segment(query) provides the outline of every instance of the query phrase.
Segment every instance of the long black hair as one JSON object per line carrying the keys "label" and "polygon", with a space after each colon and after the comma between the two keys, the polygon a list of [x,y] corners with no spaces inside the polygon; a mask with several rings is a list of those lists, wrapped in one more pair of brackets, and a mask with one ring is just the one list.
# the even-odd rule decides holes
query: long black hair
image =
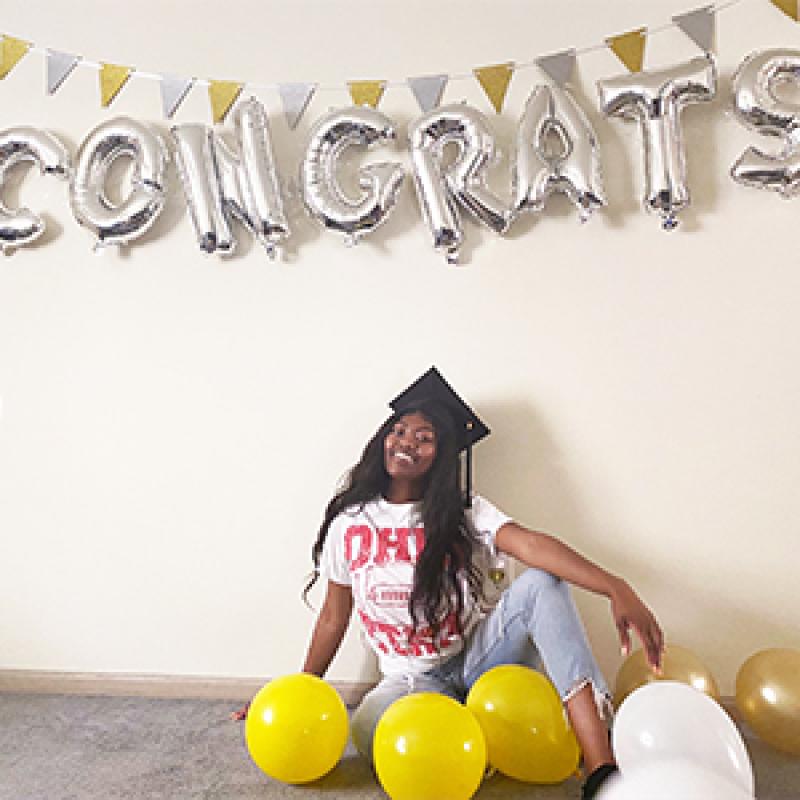
{"label": "long black hair", "polygon": [[425,544],[416,563],[413,588],[409,600],[409,609],[414,630],[418,631],[422,622],[428,627],[434,644],[445,619],[454,612],[458,632],[463,634],[462,617],[465,602],[461,578],[466,577],[468,590],[475,598],[481,594],[481,580],[472,558],[478,537],[467,523],[460,476],[460,441],[450,415],[437,404],[423,402],[390,416],[380,427],[366,445],[359,460],[346,475],[341,486],[327,506],[317,538],[312,548],[313,574],[303,593],[304,599],[318,578],[320,559],[331,523],[344,510],[354,506],[363,508],[370,501],[387,495],[391,479],[385,468],[384,455],[384,440],[401,417],[414,412],[422,414],[432,425],[436,435],[436,456],[427,474],[419,509],[425,532]]}

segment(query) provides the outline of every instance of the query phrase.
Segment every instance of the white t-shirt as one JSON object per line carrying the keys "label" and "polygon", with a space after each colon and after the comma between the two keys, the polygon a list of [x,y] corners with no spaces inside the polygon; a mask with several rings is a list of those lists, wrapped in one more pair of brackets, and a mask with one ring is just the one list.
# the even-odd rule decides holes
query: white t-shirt
{"label": "white t-shirt", "polygon": [[[370,645],[378,655],[381,672],[385,675],[415,675],[426,671],[459,652],[463,646],[463,639],[459,636],[454,613],[443,622],[435,644],[422,619],[416,635],[412,638],[412,622],[408,607],[415,564],[424,544],[424,528],[415,503],[393,504],[381,498],[367,503],[364,507],[354,506],[339,514],[331,523],[321,556],[320,573],[328,579],[351,587],[357,616]],[[474,562],[484,576],[496,555],[494,540],[497,530],[511,519],[482,497],[475,496],[471,508],[465,510],[467,523],[478,536],[479,542],[474,551]],[[485,611],[472,600],[464,578],[462,591],[465,600],[462,627],[466,636]]]}

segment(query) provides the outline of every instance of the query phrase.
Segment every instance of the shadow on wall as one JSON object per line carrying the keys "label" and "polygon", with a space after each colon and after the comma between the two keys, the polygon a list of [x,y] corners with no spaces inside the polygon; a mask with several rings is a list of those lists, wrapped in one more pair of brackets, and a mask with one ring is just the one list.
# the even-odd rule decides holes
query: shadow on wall
{"label": "shadow on wall", "polygon": [[[775,618],[766,618],[746,607],[747,595],[742,593],[742,603],[731,603],[728,599],[712,596],[704,585],[694,581],[671,577],[666,581],[655,564],[638,582],[638,587],[657,615],[665,633],[666,641],[688,648],[710,670],[718,684],[723,697],[734,696],[736,674],[746,658],[758,651],[772,647],[800,647],[800,636],[794,626],[780,620],[780,609],[776,609]],[[625,658],[619,653],[617,636],[605,602],[578,591],[575,597],[599,663],[613,691],[616,674]],[[625,575],[626,565],[622,560],[620,572]],[[634,636],[634,647],[640,647],[639,641]],[[669,607],[669,615],[663,613]]]}
{"label": "shadow on wall", "polygon": [[[615,503],[612,496],[601,512],[592,508],[573,486],[572,469],[544,423],[527,402],[481,407],[481,416],[492,429],[492,435],[475,449],[475,489],[525,525],[554,534],[600,565],[629,580],[658,617],[668,641],[690,648],[716,676],[723,694],[731,696],[736,672],[745,658],[760,649],[771,647],[800,647],[800,633],[789,624],[787,609],[778,607],[767,616],[749,609],[747,587],[741,576],[747,574],[746,564],[738,560],[736,571],[727,576],[718,574],[723,565],[711,563],[708,583],[702,580],[691,560],[699,554],[713,553],[717,543],[705,541],[702,529],[695,532],[696,553],[677,553],[666,563],[642,558],[650,530],[634,530],[624,516],[624,503]],[[622,659],[618,637],[606,599],[578,590],[574,595],[600,665],[612,684]],[[631,555],[627,545],[636,541],[636,556]],[[613,495],[613,485],[606,488]]]}
{"label": "shadow on wall", "polygon": [[545,531],[550,521],[558,519],[562,529],[549,531],[560,536],[566,536],[567,531],[583,530],[587,524],[571,486],[568,470],[563,467],[564,456],[529,403],[482,405],[481,415],[492,430],[492,435],[476,447],[473,456],[476,491],[494,502],[501,508],[519,519],[520,523]]}

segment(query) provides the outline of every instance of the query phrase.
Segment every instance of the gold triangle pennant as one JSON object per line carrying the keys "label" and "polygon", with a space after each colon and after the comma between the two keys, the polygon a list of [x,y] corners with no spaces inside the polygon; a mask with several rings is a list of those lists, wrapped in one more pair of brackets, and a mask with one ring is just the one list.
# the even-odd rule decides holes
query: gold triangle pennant
{"label": "gold triangle pennant", "polygon": [[372,80],[370,81],[352,81],[348,82],[348,88],[354,105],[358,106],[367,105],[373,108],[376,108],[381,99],[387,82],[379,80]]}
{"label": "gold triangle pennant", "polygon": [[642,71],[646,38],[646,28],[640,28],[635,30],[606,39],[606,44],[623,64],[633,73]]}
{"label": "gold triangle pennant", "polygon": [[502,64],[480,67],[473,70],[476,77],[497,113],[501,112],[503,104],[514,69],[513,61]]}
{"label": "gold triangle pennant", "polygon": [[243,84],[238,82],[211,80],[208,87],[209,98],[212,110],[212,117],[215,124],[223,121],[242,91]]}
{"label": "gold triangle pennant", "polygon": [[4,35],[0,44],[0,79],[5,78],[30,49],[31,44],[22,40]]}
{"label": "gold triangle pennant", "polygon": [[800,21],[800,12],[798,0],[770,0],[774,6],[775,6],[792,19],[796,21]]}
{"label": "gold triangle pennant", "polygon": [[102,107],[108,107],[122,88],[129,78],[132,72],[132,68],[124,66],[105,63],[102,63],[99,75]]}

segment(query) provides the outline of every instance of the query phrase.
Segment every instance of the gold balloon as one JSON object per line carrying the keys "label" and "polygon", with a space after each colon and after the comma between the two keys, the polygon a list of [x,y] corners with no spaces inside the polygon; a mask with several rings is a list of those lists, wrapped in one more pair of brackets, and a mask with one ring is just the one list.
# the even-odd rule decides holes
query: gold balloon
{"label": "gold balloon", "polygon": [[614,703],[617,708],[629,694],[646,684],[661,680],[675,681],[687,684],[703,692],[719,703],[720,698],[717,683],[708,668],[688,649],[675,645],[666,645],[662,661],[662,675],[655,674],[647,662],[644,650],[640,649],[631,654],[623,663],[619,670],[616,678]]}
{"label": "gold balloon", "polygon": [[768,649],[756,653],[744,662],[736,677],[736,704],[748,724],[760,738],[779,749],[800,756],[800,651],[789,649]]}

